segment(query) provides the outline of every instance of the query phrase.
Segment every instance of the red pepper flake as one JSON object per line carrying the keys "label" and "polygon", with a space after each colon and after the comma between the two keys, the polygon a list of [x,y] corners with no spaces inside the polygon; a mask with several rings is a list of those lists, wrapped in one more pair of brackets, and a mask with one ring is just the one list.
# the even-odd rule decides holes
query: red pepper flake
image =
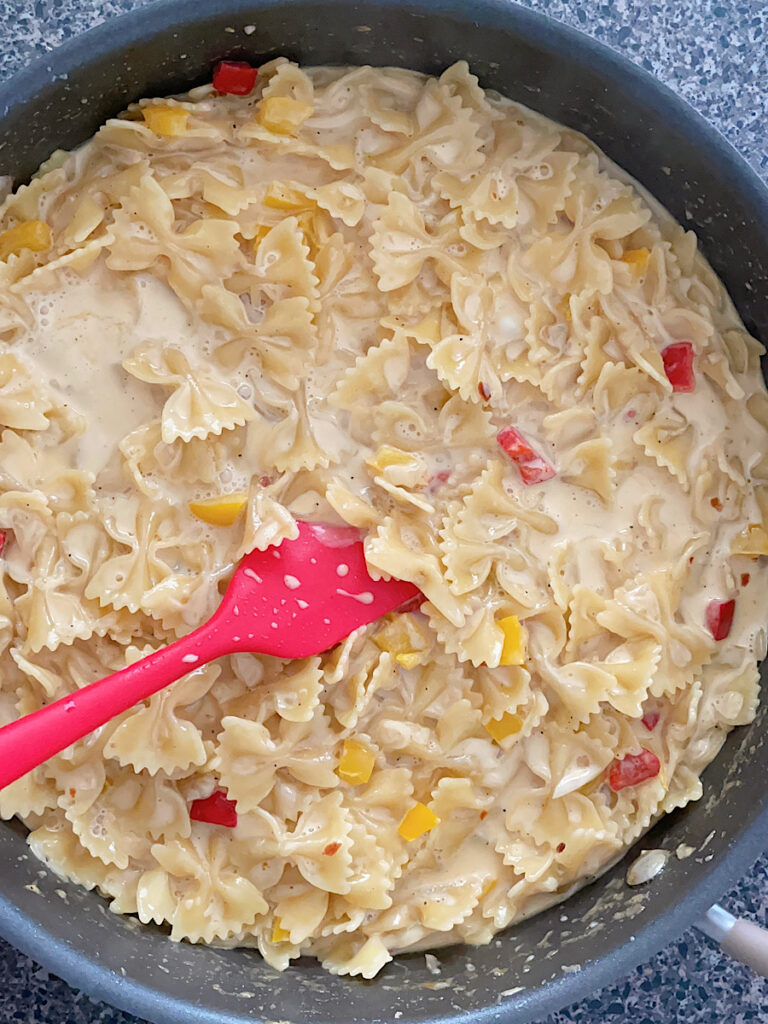
{"label": "red pepper flake", "polygon": [[497,441],[501,447],[517,466],[524,484],[529,485],[536,484],[550,479],[556,475],[556,471],[548,461],[534,450],[520,433],[513,426],[506,426],[497,435]]}
{"label": "red pepper flake", "polygon": [[560,842],[556,848],[556,853],[561,853],[565,851],[566,847],[566,846],[565,842]]}
{"label": "red pepper flake", "polygon": [[1,555],[4,548],[6,542],[7,536],[6,532],[0,530],[0,553]]}
{"label": "red pepper flake", "polygon": [[635,409],[629,409],[624,416],[628,420],[635,420],[637,413]]}
{"label": "red pepper flake", "polygon": [[478,385],[478,391],[480,395],[484,402],[488,402],[491,398],[491,394],[486,385],[482,381]]}
{"label": "red pepper flake", "polygon": [[485,819],[486,818],[488,813],[487,810],[482,810],[479,816],[481,821]]}
{"label": "red pepper flake", "polygon": [[237,827],[238,817],[235,802],[229,799],[225,792],[217,789],[211,796],[193,801],[190,807],[190,820],[231,828]]}
{"label": "red pepper flake", "polygon": [[655,712],[648,712],[644,714],[641,720],[646,729],[650,732],[654,730],[660,718],[660,713],[653,711]]}
{"label": "red pepper flake", "polygon": [[341,848],[341,842],[336,841],[329,844],[324,848],[323,853],[324,855],[329,856],[335,855]]}
{"label": "red pepper flake", "polygon": [[609,771],[609,784],[611,789],[617,792],[629,786],[633,786],[658,776],[661,766],[658,757],[644,747],[639,754],[628,754],[623,758],[614,762]]}
{"label": "red pepper flake", "polygon": [[689,559],[689,564],[693,564],[694,562],[694,556],[690,556]]}
{"label": "red pepper flake", "polygon": [[727,601],[712,600],[706,608],[706,623],[715,641],[720,641],[728,637],[731,630],[735,608],[735,598]]}
{"label": "red pepper flake", "polygon": [[710,501],[711,506],[718,511],[722,510],[723,506],[722,501],[717,497],[713,497]]}
{"label": "red pepper flake", "polygon": [[273,482],[269,476],[262,476],[259,478],[259,482],[262,487],[267,487]]}
{"label": "red pepper flake", "polygon": [[69,788],[69,796],[74,799],[76,795],[76,790],[73,788]]}
{"label": "red pepper flake", "polygon": [[440,484],[448,481],[452,474],[452,470],[442,470],[430,476],[428,484],[430,491],[436,489]]}
{"label": "red pepper flake", "polygon": [[745,587],[749,584],[750,580],[750,574],[745,572],[741,574],[741,587]]}
{"label": "red pepper flake", "polygon": [[695,391],[695,376],[693,366],[694,349],[690,342],[680,342],[668,346],[661,352],[665,373],[672,386],[673,393],[689,393]]}
{"label": "red pepper flake", "polygon": [[215,67],[213,75],[213,86],[219,93],[242,96],[247,95],[253,90],[258,74],[258,69],[253,67],[246,62],[234,61],[222,61]]}

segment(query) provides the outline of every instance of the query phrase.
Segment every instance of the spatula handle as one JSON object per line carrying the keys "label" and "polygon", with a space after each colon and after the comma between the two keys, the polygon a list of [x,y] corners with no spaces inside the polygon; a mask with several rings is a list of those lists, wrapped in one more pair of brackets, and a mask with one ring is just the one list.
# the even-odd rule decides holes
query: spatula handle
{"label": "spatula handle", "polygon": [[0,790],[62,750],[186,674],[227,652],[229,648],[211,620],[192,633],[121,670],[14,722],[0,728]]}

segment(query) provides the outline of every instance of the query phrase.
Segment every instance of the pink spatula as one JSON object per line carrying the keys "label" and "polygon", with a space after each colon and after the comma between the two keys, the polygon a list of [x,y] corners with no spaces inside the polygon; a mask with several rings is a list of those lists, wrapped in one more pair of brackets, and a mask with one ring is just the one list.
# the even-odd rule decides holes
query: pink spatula
{"label": "pink spatula", "polygon": [[241,560],[218,610],[209,621],[185,637],[135,663],[0,729],[0,790],[79,739],[201,665],[231,653],[252,652],[287,658],[302,658],[325,651],[355,630],[420,595],[415,585],[397,580],[373,581],[368,572],[358,531],[352,528],[300,523],[298,538],[263,551],[252,551]]}

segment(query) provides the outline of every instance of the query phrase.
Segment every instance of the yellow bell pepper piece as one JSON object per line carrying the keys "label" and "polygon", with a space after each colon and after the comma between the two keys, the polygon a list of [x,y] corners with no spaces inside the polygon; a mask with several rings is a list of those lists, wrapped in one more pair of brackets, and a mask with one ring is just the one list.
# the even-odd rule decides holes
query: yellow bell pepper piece
{"label": "yellow bell pepper piece", "polygon": [[420,466],[419,458],[412,453],[388,445],[384,445],[378,449],[374,455],[366,460],[366,465],[379,473],[391,466]]}
{"label": "yellow bell pepper piece", "polygon": [[497,621],[496,625],[500,627],[504,635],[504,641],[499,666],[523,665],[525,661],[525,638],[523,629],[517,616],[507,616]]}
{"label": "yellow bell pepper piece", "polygon": [[414,655],[421,657],[419,648],[424,639],[415,626],[413,618],[406,614],[396,616],[382,627],[372,638],[374,643],[384,652],[392,654],[398,662],[406,667],[414,667],[409,663]]}
{"label": "yellow bell pepper piece", "polygon": [[521,731],[523,726],[523,721],[518,715],[507,712],[498,719],[492,719],[485,723],[485,728],[495,742],[501,744],[504,739]]}
{"label": "yellow bell pepper piece", "polygon": [[354,739],[346,739],[343,745],[342,754],[337,771],[338,776],[344,781],[352,785],[360,785],[368,782],[372,774],[375,764],[375,754],[365,746]]}
{"label": "yellow bell pepper piece", "polygon": [[179,107],[160,105],[154,105],[143,108],[144,123],[158,136],[173,137],[180,137],[186,135],[189,111]]}
{"label": "yellow bell pepper piece", "polygon": [[257,117],[260,124],[274,134],[290,135],[295,133],[300,127],[314,112],[312,106],[288,97],[269,97],[262,101]]}
{"label": "yellow bell pepper piece", "polygon": [[299,190],[282,182],[272,181],[267,189],[263,201],[264,205],[270,208],[284,211],[289,210],[293,211],[310,209],[314,204]]}
{"label": "yellow bell pepper piece", "polygon": [[631,270],[637,275],[641,275],[646,271],[650,255],[649,249],[644,248],[626,250],[621,257],[622,261],[629,265]]}
{"label": "yellow bell pepper piece", "polygon": [[407,669],[412,669],[421,663],[421,653],[414,651],[407,651],[395,654],[395,660],[401,665]]}
{"label": "yellow bell pepper piece", "polygon": [[232,526],[241,514],[247,502],[247,494],[239,492],[197,502],[189,502],[189,509],[197,518],[209,524],[219,526]]}
{"label": "yellow bell pepper piece", "polygon": [[762,524],[753,523],[733,539],[731,547],[732,553],[750,556],[754,559],[768,554],[768,533]]}
{"label": "yellow bell pepper piece", "polygon": [[0,234],[0,260],[5,261],[12,255],[18,255],[22,250],[27,249],[33,252],[41,252],[46,250],[51,246],[52,236],[50,227],[44,222],[40,220],[33,220],[20,223]]}
{"label": "yellow bell pepper piece", "polygon": [[271,936],[272,943],[282,943],[290,940],[290,932],[284,929],[281,924],[279,917],[275,919]]}
{"label": "yellow bell pepper piece", "polygon": [[398,828],[399,835],[408,842],[412,841],[427,833],[439,823],[440,819],[423,803],[417,802],[407,813],[401,822]]}

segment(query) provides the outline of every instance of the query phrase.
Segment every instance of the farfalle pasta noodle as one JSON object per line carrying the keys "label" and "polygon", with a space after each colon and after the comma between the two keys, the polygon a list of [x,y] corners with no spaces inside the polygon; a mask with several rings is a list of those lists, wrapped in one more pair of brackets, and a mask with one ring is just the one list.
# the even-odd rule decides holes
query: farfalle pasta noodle
{"label": "farfalle pasta noodle", "polygon": [[[0,207],[6,239],[0,282],[0,724],[32,711],[192,630],[210,614],[237,558],[296,536],[298,518],[346,523],[362,529],[370,571],[415,581],[427,602],[361,629],[331,651],[295,662],[241,653],[194,672],[0,792],[0,816],[26,821],[32,851],[61,875],[102,893],[116,911],[169,927],[172,939],[254,947],[277,969],[308,953],[334,973],[372,977],[397,953],[462,940],[478,944],[603,870],[660,815],[702,795],[700,775],[732,727],[750,722],[758,703],[758,661],[765,655],[768,399],[759,371],[760,344],[748,335],[694,240],[584,138],[481,88],[462,61],[436,79],[397,69],[303,69],[281,58],[262,67],[253,93],[237,98],[202,87],[179,99],[143,101],[107,124],[75,154],[58,154]],[[673,344],[693,363],[694,390],[668,372],[663,352]],[[230,494],[239,499],[219,525],[193,513]],[[647,767],[628,785],[619,766],[628,755]],[[228,809],[217,825],[199,810],[213,799]],[[718,636],[731,601],[736,612],[728,637]]]}

